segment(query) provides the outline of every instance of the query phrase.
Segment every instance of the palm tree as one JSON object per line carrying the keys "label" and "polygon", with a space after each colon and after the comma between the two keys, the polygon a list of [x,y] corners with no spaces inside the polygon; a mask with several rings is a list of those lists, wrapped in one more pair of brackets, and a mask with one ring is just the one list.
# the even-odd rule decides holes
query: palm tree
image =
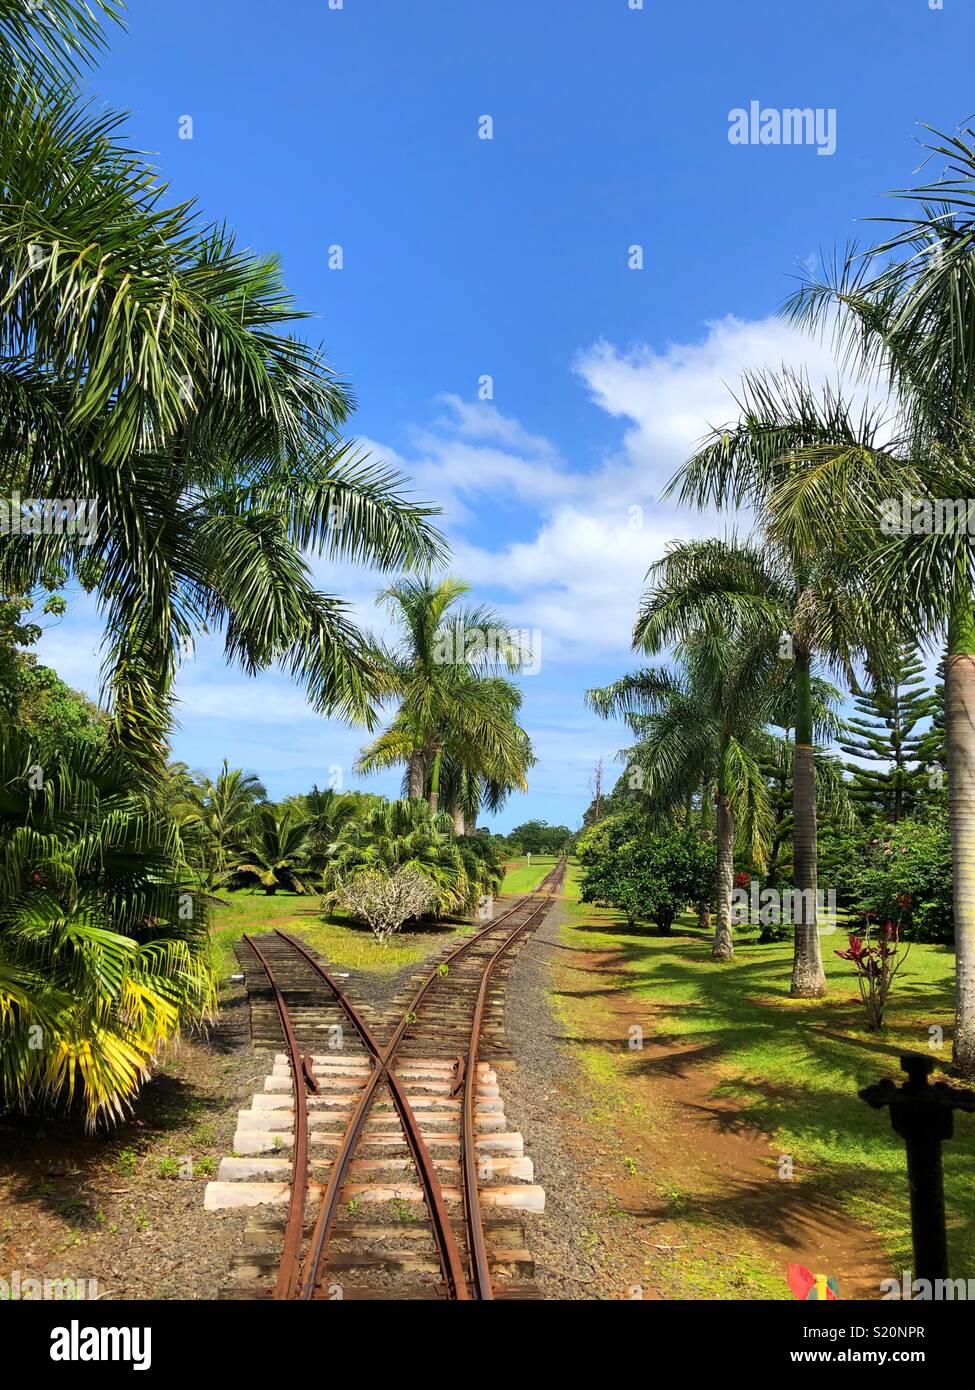
{"label": "palm tree", "polygon": [[497,674],[499,666],[514,670],[520,660],[501,617],[488,608],[458,609],[455,604],[470,588],[457,579],[427,579],[398,581],[380,595],[399,625],[402,634],[398,646],[384,654],[383,670],[390,689],[401,701],[397,714],[387,729],[361,753],[357,768],[364,772],[406,764],[408,798],[428,797],[431,810],[437,812],[445,759],[461,757],[471,769],[496,781],[510,781],[522,786],[530,752],[525,735],[514,720],[521,698],[513,686]]}
{"label": "palm tree", "polygon": [[341,833],[325,874],[326,901],[341,899],[343,884],[363,876],[378,873],[387,877],[403,868],[428,878],[437,890],[436,905],[438,912],[459,911],[470,902],[472,887],[462,855],[452,832],[450,817],[443,813],[434,813],[422,799],[404,799],[380,803],[363,817],[349,823]]}
{"label": "palm tree", "polygon": [[356,819],[361,811],[356,797],[345,795],[332,787],[322,791],[316,785],[308,795],[296,799],[300,811],[308,821],[309,831],[308,855],[311,867],[317,872],[322,872],[335,853],[337,842],[344,827]]}
{"label": "palm tree", "polygon": [[19,731],[8,729],[0,743],[0,1098],[23,1109],[38,1103],[81,1106],[89,1126],[123,1117],[162,1047],[177,1036],[182,1025],[208,1017],[216,1004],[208,956],[206,900],[189,891],[198,856],[192,830],[181,830],[155,810],[140,790],[131,766],[117,751],[73,744],[45,762],[42,780],[37,779],[37,747]]}
{"label": "palm tree", "polygon": [[[795,750],[792,781],[795,900],[798,906],[791,991],[795,997],[820,997],[826,990],[817,923],[817,823],[814,695],[816,662],[833,667],[855,684],[854,653],[870,641],[870,619],[876,615],[843,568],[830,554],[793,544],[749,544],[733,539],[692,542],[673,548],[665,562],[666,584],[644,602],[636,630],[638,640],[649,639],[652,650],[705,622],[737,623],[788,661],[794,674],[789,687],[796,701],[780,722],[794,730]],[[765,456],[758,450],[758,465],[750,464],[750,446],[756,433],[755,416],[750,410],[737,436],[725,431],[695,456],[683,471],[683,496],[704,503],[716,489],[719,499],[761,503],[764,495],[759,468]],[[734,468],[723,466],[730,448],[735,454]]]}
{"label": "palm tree", "polygon": [[305,683],[316,709],[372,723],[371,703],[384,689],[375,657],[340,600],[317,592],[306,557],[309,552],[374,564],[383,570],[424,566],[441,558],[442,543],[428,520],[435,510],[405,500],[397,475],[361,457],[338,435],[353,407],[352,395],[315,349],[280,330],[304,318],[287,295],[276,260],[240,252],[226,228],[204,225],[191,205],[166,203],[166,188],[120,137],[118,115],[78,105],[69,85],[53,74],[90,57],[99,39],[91,11],[71,0],[29,7],[1,0],[0,43],[15,59],[0,72],[0,484],[3,495],[91,499],[97,508],[88,534],[8,535],[0,555],[0,591],[25,594],[55,565],[97,597],[106,629],[105,675],[118,740],[154,775],[164,766],[174,675],[197,633],[223,630],[227,658],[251,673],[276,661]]}
{"label": "palm tree", "polygon": [[253,821],[255,807],[267,797],[266,789],[256,774],[230,768],[225,758],[216,780],[207,777],[193,784],[184,811],[185,818],[197,820],[203,829],[207,851],[206,885],[209,890],[226,878],[230,859],[244,846]]}
{"label": "palm tree", "polygon": [[[852,360],[884,377],[897,405],[897,429],[885,442],[872,438],[826,443],[812,455],[811,468],[783,482],[770,500],[772,530],[795,531],[814,543],[849,548],[878,599],[909,612],[933,640],[946,640],[944,709],[954,884],[956,965],[955,1068],[964,1075],[975,1075],[975,602],[973,598],[973,540],[965,524],[924,525],[947,500],[973,496],[973,426],[975,422],[975,215],[975,131],[967,127],[959,136],[937,136],[931,153],[947,162],[943,178],[894,195],[909,205],[891,237],[861,254],[851,251],[820,281],[803,286],[789,305],[790,316],[809,327],[831,331]],[[891,526],[885,504],[906,494],[916,500],[905,532]]]}
{"label": "palm tree", "polygon": [[[775,863],[785,830],[776,797],[776,782],[794,783],[794,753],[785,747],[797,703],[796,687],[804,678],[793,663],[777,662],[779,625],[774,619],[765,631],[763,610],[752,611],[730,588],[709,588],[718,570],[709,568],[716,559],[735,550],[725,541],[676,544],[649,575],[662,577],[643,602],[636,636],[653,650],[677,640],[684,668],[677,676],[654,667],[637,671],[600,690],[588,691],[587,703],[605,717],[623,717],[639,742],[621,754],[631,772],[639,770],[640,801],[652,815],[671,815],[682,808],[689,823],[693,800],[700,798],[702,828],[710,828],[710,799],[714,795],[719,866],[716,959],[729,959],[730,930],[721,919],[726,899],[729,924],[733,851],[736,838],[758,867]],[[822,677],[811,675],[808,686],[811,729],[816,740],[834,740],[846,727],[834,712],[841,693]],[[846,824],[852,817],[835,760],[816,752],[814,767],[824,780],[827,806]],[[761,574],[762,557],[739,547],[738,558],[754,562],[753,578]],[[689,583],[697,559],[703,559],[696,591]],[[763,727],[767,723],[785,729],[785,740]],[[773,603],[775,589],[769,588],[764,601]],[[798,897],[800,914],[808,895]]]}
{"label": "palm tree", "polygon": [[256,879],[268,897],[275,895],[279,888],[296,893],[312,892],[312,875],[308,862],[309,822],[292,806],[286,806],[281,810],[268,805],[259,810],[252,825],[249,841],[241,853],[234,857],[228,867],[228,875],[241,880]]}
{"label": "palm tree", "polygon": [[474,759],[467,750],[463,750],[463,757],[445,751],[441,772],[440,786],[446,808],[452,819],[454,832],[458,836],[474,836],[477,832],[479,814],[482,808],[493,814],[502,809],[511,793],[527,790],[527,770],[536,763],[527,734],[519,728],[516,732],[523,742],[522,768],[518,773],[511,770],[490,776],[476,768]]}
{"label": "palm tree", "polygon": [[[527,791],[527,772],[536,762],[527,732],[518,725],[516,716],[522,705],[522,693],[509,681],[501,677],[481,677],[481,684],[496,700],[498,709],[506,720],[506,739],[500,756],[490,747],[473,745],[458,731],[448,731],[444,741],[438,780],[438,805],[442,803],[452,818],[454,833],[459,836],[474,834],[479,810],[482,805],[493,812],[500,810],[511,791]],[[432,772],[424,791],[430,792]]]}
{"label": "palm tree", "polygon": [[[644,669],[586,696],[591,707],[606,717],[623,715],[640,742],[626,753],[629,765],[640,769],[646,807],[653,813],[671,813],[684,806],[700,791],[705,799],[713,788],[716,817],[716,921],[712,958],[718,961],[732,960],[734,951],[731,923],[734,851],[736,842],[746,845],[754,862],[762,863],[771,829],[771,808],[767,784],[762,774],[754,746],[755,735],[771,712],[776,668],[767,644],[751,644],[720,629],[688,629],[678,637],[678,656],[683,669],[676,675],[658,668]],[[649,627],[640,641],[650,650],[658,639]],[[661,626],[660,645],[666,640]]]}
{"label": "palm tree", "polygon": [[476,908],[482,895],[495,896],[500,890],[505,876],[504,853],[485,836],[468,835],[458,839],[457,843],[470,887],[466,908],[472,911]]}
{"label": "palm tree", "polygon": [[194,774],[187,763],[183,761],[170,761],[167,766],[155,789],[156,802],[164,812],[181,823],[195,814],[194,795],[198,788],[198,775]]}
{"label": "palm tree", "polygon": [[45,0],[45,4],[29,4],[22,0],[0,0],[0,60],[4,69],[17,72],[25,78],[36,77],[57,82],[75,71],[83,64],[92,62],[104,43],[104,35],[98,23],[101,17],[120,23],[124,0]]}
{"label": "palm tree", "polygon": [[[786,726],[782,735],[770,730],[759,740],[762,747],[761,765],[771,788],[773,821],[771,843],[765,871],[765,887],[777,889],[782,875],[795,882],[794,857],[790,850],[794,842],[793,798],[795,751],[791,728]],[[858,827],[858,821],[841,765],[836,757],[817,747],[814,756],[817,814],[837,831],[853,831]],[[833,707],[841,693],[827,683],[814,680],[814,734],[817,744],[834,739],[846,730],[846,722],[838,718]],[[760,940],[773,939],[773,934],[763,934]],[[821,929],[818,922],[818,904],[817,900],[817,932]],[[816,691],[820,685],[825,695]]]}

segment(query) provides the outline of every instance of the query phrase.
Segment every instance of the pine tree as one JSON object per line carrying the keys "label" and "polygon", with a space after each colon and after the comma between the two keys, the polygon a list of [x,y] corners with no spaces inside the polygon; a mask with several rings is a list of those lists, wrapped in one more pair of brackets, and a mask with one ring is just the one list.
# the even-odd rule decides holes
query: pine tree
{"label": "pine tree", "polygon": [[873,681],[870,689],[855,699],[857,715],[849,720],[852,736],[842,747],[845,753],[874,766],[861,766],[859,762],[845,764],[851,778],[850,794],[866,818],[879,816],[895,824],[911,811],[926,785],[924,766],[932,757],[927,749],[929,730],[919,731],[918,724],[937,715],[937,698],[927,687],[922,664],[913,648],[906,644],[901,651],[894,676],[886,682]]}
{"label": "pine tree", "polygon": [[947,751],[944,708],[945,658],[942,658],[937,669],[937,683],[934,690],[934,707],[930,727],[921,737],[918,750],[920,774],[925,780],[929,796],[944,794],[947,786]]}

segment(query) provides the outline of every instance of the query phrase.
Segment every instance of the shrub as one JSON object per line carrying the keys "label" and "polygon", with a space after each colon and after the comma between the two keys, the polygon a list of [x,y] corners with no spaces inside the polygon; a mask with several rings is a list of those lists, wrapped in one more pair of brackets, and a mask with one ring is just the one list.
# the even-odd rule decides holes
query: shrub
{"label": "shrub", "polygon": [[376,872],[367,872],[339,886],[330,896],[339,901],[355,918],[368,924],[382,947],[387,946],[391,937],[407,921],[421,916],[431,908],[437,897],[437,886],[426,876],[413,869],[404,868],[387,875]]}
{"label": "shrub", "polygon": [[868,924],[862,933],[849,935],[848,950],[836,951],[836,955],[853,963],[869,1030],[883,1029],[885,1011],[895,976],[907,957],[907,949],[901,949],[900,925],[889,920],[874,932]]}
{"label": "shrub", "polygon": [[695,832],[677,828],[652,833],[643,817],[625,814],[606,818],[579,836],[577,855],[585,870],[581,891],[582,901],[606,904],[623,910],[631,927],[640,918],[652,918],[661,934],[669,934],[674,918],[690,904],[708,897],[713,875],[713,852]]}
{"label": "shrub", "polygon": [[309,822],[296,807],[287,804],[282,810],[269,805],[259,809],[253,826],[249,843],[230,870],[233,879],[242,882],[255,882],[263,887],[266,895],[272,896],[280,889],[299,893],[310,892],[314,874],[310,871],[308,862]]}
{"label": "shrub", "polygon": [[940,808],[924,820],[905,820],[895,825],[885,827],[868,842],[864,858],[855,863],[850,874],[850,899],[854,912],[877,921],[902,921],[906,932],[912,940],[931,942],[951,942],[954,932],[950,833],[946,813]]}
{"label": "shrub", "polygon": [[206,900],[188,891],[193,850],[189,838],[155,812],[124,755],[74,743],[60,756],[41,763],[34,743],[10,729],[0,741],[0,1101],[26,1109],[40,1105],[78,1103],[92,1128],[99,1119],[116,1120],[124,1115],[164,1044],[177,1037],[182,1024],[207,1017],[215,1001],[208,959]]}
{"label": "shrub", "polygon": [[326,901],[344,895],[347,887],[371,872],[389,878],[399,869],[409,869],[430,882],[436,890],[426,910],[442,913],[462,911],[471,899],[472,886],[458,843],[453,835],[451,819],[447,814],[432,814],[426,802],[419,800],[397,800],[379,804],[363,817],[345,826],[337,839],[334,853],[325,870]]}
{"label": "shrub", "polygon": [[481,894],[493,896],[500,891],[504,876],[505,855],[496,844],[486,837],[475,835],[458,837],[456,842],[471,888],[470,896],[466,905],[469,910],[475,909]]}

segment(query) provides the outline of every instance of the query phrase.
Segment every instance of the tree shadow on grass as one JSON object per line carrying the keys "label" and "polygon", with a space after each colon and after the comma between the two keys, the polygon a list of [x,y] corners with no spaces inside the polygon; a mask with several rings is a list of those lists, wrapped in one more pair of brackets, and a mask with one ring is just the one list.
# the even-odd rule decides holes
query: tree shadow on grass
{"label": "tree shadow on grass", "polygon": [[641,938],[666,944],[684,938],[700,941],[702,934],[696,929],[675,922],[669,933],[661,933],[654,923],[641,923],[631,926],[622,920],[602,923],[598,922],[572,923],[571,930],[580,932],[610,936],[618,935]]}
{"label": "tree shadow on grass", "polygon": [[848,1077],[852,1092],[886,1068],[889,1074],[899,1075],[898,1058],[903,1051],[928,1049],[927,1023],[939,1013],[947,1025],[951,1007],[951,996],[939,980],[908,979],[895,991],[888,1032],[872,1035],[863,1031],[861,1006],[852,981],[847,981],[845,999],[834,993],[820,1000],[792,1000],[789,995],[790,963],[752,954],[724,966],[707,960],[703,941],[697,956],[676,956],[662,943],[618,942],[612,965],[588,968],[586,973],[605,974],[608,984],[588,989],[558,991],[565,998],[629,997],[652,1005],[654,1015],[702,1021],[702,1027],[682,1027],[678,1034],[669,1033],[665,1024],[644,1053],[629,1053],[634,1065],[650,1074],[669,1065],[657,1050],[677,1047],[700,1066],[712,1061],[734,1061],[737,1054],[772,1052],[795,1058],[813,1073]]}
{"label": "tree shadow on grass", "polygon": [[[887,1235],[903,1245],[909,1234],[905,1153],[885,1114],[878,1114],[858,1098],[859,1087],[886,1075],[902,1081],[898,1058],[904,1051],[928,1051],[928,1028],[937,1021],[949,1036],[951,952],[945,951],[925,976],[912,971],[910,955],[894,991],[887,1032],[875,1035],[864,1030],[862,1007],[852,976],[830,979],[831,994],[820,1000],[792,1000],[789,944],[736,941],[737,958],[727,965],[709,961],[709,939],[687,925],[678,937],[636,936],[618,924],[610,961],[593,966],[589,934],[611,934],[610,923],[573,925],[583,965],[564,964],[567,971],[597,976],[594,988],[560,990],[565,999],[628,997],[638,1008],[620,1015],[621,1036],[563,1037],[565,1043],[619,1056],[627,1075],[681,1081],[700,1071],[711,1075],[714,1096],[733,1103],[713,1105],[689,1093],[684,1100],[696,1130],[702,1122],[720,1135],[781,1135],[802,1153],[814,1155],[816,1182],[783,1183],[771,1161],[768,1182],[738,1179],[724,1183],[716,1173],[717,1195],[691,1196],[699,1214],[745,1228],[760,1238],[770,1231],[798,1254],[816,1232],[845,1230],[851,1193],[860,1197]],[[945,1148],[946,1187],[956,1273],[975,1261],[975,1116],[957,1116],[955,1140]],[[652,1030],[642,1050],[631,1051],[623,1031],[643,1007]],[[666,1203],[646,1209],[645,1219],[666,1219]],[[721,1080],[714,1073],[730,1065],[742,1074]],[[948,1065],[948,1046],[935,1059]]]}

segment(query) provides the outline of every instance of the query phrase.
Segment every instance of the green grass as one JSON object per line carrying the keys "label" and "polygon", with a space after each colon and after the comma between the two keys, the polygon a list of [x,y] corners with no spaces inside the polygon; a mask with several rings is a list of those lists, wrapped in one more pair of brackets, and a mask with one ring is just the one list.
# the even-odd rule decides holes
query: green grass
{"label": "green grass", "polygon": [[390,974],[421,961],[458,928],[456,923],[442,922],[404,930],[394,936],[387,947],[379,947],[369,929],[338,914],[323,918],[317,896],[304,896],[280,892],[271,897],[247,890],[225,895],[226,904],[214,907],[211,923],[214,968],[219,979],[223,980],[239,969],[233,947],[245,933],[255,935],[277,929],[284,930],[302,940],[335,966],[381,975]]}
{"label": "green grass", "polygon": [[512,861],[511,866],[506,872],[501,891],[505,894],[524,894],[534,889],[551,870],[558,861],[556,856],[540,855],[532,854],[530,866],[525,857]]}
{"label": "green grass", "polygon": [[[832,953],[846,944],[842,931],[822,939],[830,993],[822,1001],[790,999],[791,943],[758,946],[754,939],[737,939],[735,962],[721,966],[709,960],[710,944],[696,929],[691,915],[682,919],[669,940],[639,929],[631,931],[616,913],[571,901],[578,874],[570,864],[563,940],[574,949],[619,951],[619,974],[605,983],[655,1005],[654,1029],[698,1050],[700,1064],[716,1078],[716,1091],[739,1099],[747,1116],[773,1135],[779,1153],[792,1155],[797,1180],[813,1182],[882,1238],[896,1269],[910,1268],[910,1230],[904,1145],[892,1132],[888,1113],[874,1111],[857,1097],[858,1088],[887,1074],[902,1079],[897,1056],[907,1050],[926,1053],[944,1067],[949,1064],[954,961],[946,947],[914,944],[895,985],[884,1034],[866,1032],[851,967]],[[975,1275],[975,1116],[956,1114],[956,1138],[945,1146],[945,1181],[953,1275]],[[607,1085],[607,1051],[619,1058],[618,1046],[589,1039],[581,1047],[584,1064],[597,1085]],[[944,1045],[932,1051],[930,1028],[944,1028]],[[617,1088],[626,1064],[615,1062]],[[564,1012],[572,1018],[572,1000],[562,1000]]]}
{"label": "green grass", "polygon": [[[429,924],[397,933],[386,948],[378,947],[369,929],[336,912],[324,919],[316,895],[305,896],[281,892],[269,897],[262,892],[244,891],[223,894],[221,905],[213,909],[211,932],[215,972],[222,981],[239,969],[233,949],[244,933],[255,935],[278,928],[295,935],[336,966],[384,976],[420,962],[459,928],[456,922]],[[536,887],[558,860],[552,856],[533,856],[530,867],[522,857],[507,874],[501,891],[506,894],[525,893]],[[474,929],[471,925],[461,925],[459,935]]]}

